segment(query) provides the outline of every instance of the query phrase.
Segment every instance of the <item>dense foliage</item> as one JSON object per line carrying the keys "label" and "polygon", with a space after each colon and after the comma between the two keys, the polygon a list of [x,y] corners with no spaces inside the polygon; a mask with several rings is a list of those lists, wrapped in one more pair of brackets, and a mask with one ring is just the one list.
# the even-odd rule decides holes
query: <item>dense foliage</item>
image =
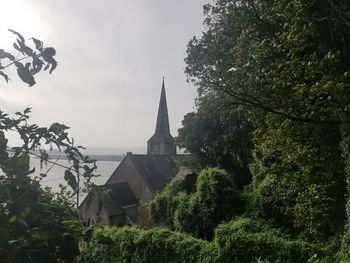
{"label": "dense foliage", "polygon": [[187,148],[185,150],[197,156],[196,160],[202,168],[208,166],[219,167],[233,174],[238,185],[241,187],[251,182],[251,174],[248,166],[251,160],[252,140],[252,125],[247,118],[247,116],[240,111],[236,109],[225,107],[225,98],[217,98],[210,96],[209,98],[205,97],[197,101],[198,111],[187,113],[182,122],[183,127],[178,130],[179,133],[176,139],[179,147]]}
{"label": "dense foliage", "polygon": [[224,171],[216,168],[203,169],[199,174],[196,183],[196,187],[194,192],[188,194],[180,187],[178,182],[174,182],[166,187],[164,191],[157,195],[151,203],[150,206],[151,215],[154,221],[175,230],[183,232],[190,233],[194,236],[206,239],[211,239],[213,235],[215,227],[221,222],[230,219],[241,211],[243,205],[243,201],[239,192],[231,176]]}
{"label": "dense foliage", "polygon": [[[1,170],[0,181],[0,255],[3,262],[54,262],[61,258],[71,263],[78,251],[77,246],[77,233],[81,232],[81,224],[78,219],[77,213],[73,210],[74,204],[72,197],[77,196],[81,187],[79,182],[81,178],[86,178],[88,182],[91,178],[94,169],[87,166],[85,172],[81,171],[81,161],[85,159],[65,132],[69,128],[56,122],[48,128],[29,124],[29,117],[30,109],[28,108],[23,113],[17,112],[17,118],[13,118],[0,111],[0,166]],[[72,190],[62,187],[62,192],[54,195],[48,190],[43,190],[40,185],[41,178],[47,177],[48,173],[41,173],[39,177],[32,175],[36,169],[30,166],[30,155],[33,154],[40,158],[42,163],[50,161],[45,150],[41,148],[46,144],[64,151],[73,165],[67,168],[65,179]],[[23,145],[15,147],[9,147],[4,131],[17,132],[21,137]],[[40,155],[33,151],[36,149],[40,149]]]}
{"label": "dense foliage", "polygon": [[[345,203],[348,157],[350,93],[349,65],[350,57],[350,3],[346,1],[306,1],[302,0],[282,1],[245,0],[241,1],[216,0],[214,4],[205,6],[206,19],[205,24],[207,29],[200,38],[193,38],[188,45],[187,67],[186,72],[189,78],[198,88],[198,109],[194,116],[200,116],[207,103],[218,104],[213,98],[223,98],[225,111],[243,112],[253,128],[252,134],[253,148],[245,148],[252,158],[249,164],[253,179],[253,183],[249,188],[257,202],[254,206],[258,211],[251,211],[270,220],[291,231],[302,232],[311,239],[326,238],[339,233],[344,229],[345,215]],[[190,136],[202,125],[185,119],[182,131],[186,131],[182,146],[193,149]],[[219,137],[226,138],[236,134],[228,129]],[[211,147],[219,148],[217,144],[218,140],[213,140]],[[210,127],[217,122],[217,118],[206,125]],[[210,113],[206,112],[206,120],[210,120]],[[206,130],[200,132],[205,139]],[[231,129],[240,126],[231,124]],[[226,156],[225,152],[221,150],[221,156]]]}
{"label": "dense foliage", "polygon": [[115,228],[111,228],[99,229],[94,232],[92,239],[89,243],[82,244],[82,253],[80,262],[89,263],[128,262],[210,262],[213,253],[209,242],[197,239],[187,235],[169,231],[164,229],[155,229],[146,231],[133,227]]}
{"label": "dense foliage", "polygon": [[[188,44],[186,72],[189,80],[198,87],[197,110],[185,116],[178,138],[179,144],[200,159],[201,167],[218,166],[226,169],[236,177],[239,172],[252,177],[252,182],[242,193],[246,200],[244,213],[254,218],[263,218],[272,225],[294,236],[299,236],[310,242],[330,242],[332,248],[325,253],[333,256],[337,253],[338,260],[343,259],[348,260],[350,256],[349,203],[346,199],[349,193],[350,159],[349,151],[350,139],[350,2],[345,0],[333,1],[303,0],[281,1],[249,0],[217,0],[204,7],[206,29],[200,38],[194,37]],[[261,239],[263,250],[248,249],[240,258],[247,258],[259,254],[268,258],[271,242],[279,245],[271,245],[276,249],[289,251],[287,243],[276,238],[272,241],[266,237]],[[224,229],[228,235],[221,240],[229,250],[240,249],[229,237],[235,230],[229,227],[218,227],[217,234]],[[250,234],[243,237],[258,242],[260,237]],[[271,260],[282,260],[287,256],[274,254]],[[292,259],[306,261],[307,253]],[[249,173],[237,169],[245,166],[249,167]],[[188,199],[186,205],[190,211],[191,203]],[[199,214],[199,210],[192,213]]]}
{"label": "dense foliage", "polygon": [[175,262],[248,262],[265,262],[266,259],[272,262],[305,262],[315,254],[322,255],[322,251],[318,249],[316,244],[311,244],[301,240],[293,240],[276,229],[271,229],[265,223],[245,218],[239,218],[228,223],[220,225],[216,231],[213,241],[209,242],[194,238],[188,235],[159,228],[148,230],[142,230],[134,227],[114,228],[105,228],[96,230],[90,242],[86,242],[82,244],[82,254],[80,258],[80,262],[156,262],[162,263]]}

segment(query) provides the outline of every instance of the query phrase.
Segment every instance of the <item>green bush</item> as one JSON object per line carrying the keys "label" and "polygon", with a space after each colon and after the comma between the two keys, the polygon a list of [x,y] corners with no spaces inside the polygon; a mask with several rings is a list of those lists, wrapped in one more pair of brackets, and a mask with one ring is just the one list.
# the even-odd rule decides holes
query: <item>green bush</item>
{"label": "green bush", "polygon": [[133,227],[113,228],[103,228],[96,230],[90,242],[86,242],[81,245],[82,254],[79,262],[99,263],[122,262],[174,262],[211,262],[215,257],[215,251],[209,242],[193,238],[187,235],[158,228],[150,230],[143,230]]}
{"label": "green bush", "polygon": [[178,230],[182,232],[190,233],[198,238],[211,239],[213,235],[215,227],[224,220],[229,220],[240,212],[243,206],[241,195],[234,182],[233,177],[223,170],[216,168],[206,168],[200,172],[197,179],[195,192],[188,194],[177,184],[171,183],[162,193],[158,194],[150,204],[151,216],[156,223],[166,226],[173,230]]}
{"label": "green bush", "polygon": [[218,255],[217,262],[252,262],[258,258],[271,261],[272,262],[307,262],[315,253],[319,254],[320,252],[316,245],[297,239],[292,239],[288,236],[282,233],[277,229],[270,228],[269,226],[259,221],[245,218],[239,218],[228,223],[219,225],[215,232],[215,238],[214,240]]}
{"label": "green bush", "polygon": [[81,244],[81,255],[80,262],[84,263],[135,262],[221,262],[275,262],[306,262],[316,254],[320,257],[326,256],[317,246],[300,239],[293,239],[279,230],[272,228],[264,222],[247,218],[238,218],[228,223],[219,225],[216,230],[214,240],[210,242],[194,238],[188,235],[160,228],[156,228],[151,230],[144,230],[134,227],[114,228],[116,227],[98,229],[94,232],[90,242],[85,242]]}
{"label": "green bush", "polygon": [[179,203],[179,193],[183,192],[183,190],[178,182],[172,182],[164,188],[164,189],[161,193],[157,193],[153,199],[150,203],[149,207],[151,216],[154,222],[157,224],[168,227],[168,228],[173,230],[175,229],[174,224],[174,215],[176,210]]}

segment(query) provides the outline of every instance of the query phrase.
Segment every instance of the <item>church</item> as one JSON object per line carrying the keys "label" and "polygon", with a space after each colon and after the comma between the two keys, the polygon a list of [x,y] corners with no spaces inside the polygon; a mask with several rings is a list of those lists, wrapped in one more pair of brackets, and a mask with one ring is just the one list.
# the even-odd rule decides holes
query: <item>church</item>
{"label": "church", "polygon": [[88,194],[79,207],[79,213],[81,218],[90,225],[104,226],[105,225],[114,225],[119,226],[136,224],[142,227],[149,227],[152,225],[147,207],[149,202],[157,192],[161,191],[178,173],[178,164],[185,162],[188,156],[184,155],[177,155],[175,141],[170,132],[165,87],[163,78],[155,132],[154,134],[147,142],[147,154],[133,154],[128,152],[125,157],[104,185],[99,186]]}

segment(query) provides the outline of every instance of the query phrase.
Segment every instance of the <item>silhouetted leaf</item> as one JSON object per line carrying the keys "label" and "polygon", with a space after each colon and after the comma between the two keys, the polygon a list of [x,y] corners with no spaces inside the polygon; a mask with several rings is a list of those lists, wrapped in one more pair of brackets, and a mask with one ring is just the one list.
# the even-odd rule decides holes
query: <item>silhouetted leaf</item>
{"label": "silhouetted leaf", "polygon": [[32,86],[36,83],[35,80],[30,71],[28,67],[23,66],[23,64],[19,62],[15,62],[15,64],[17,67],[17,71],[18,75],[21,79],[24,82],[28,84],[28,86]]}
{"label": "silhouetted leaf", "polygon": [[50,126],[49,130],[50,132],[54,132],[56,134],[60,134],[66,130],[70,128],[69,127],[63,124],[58,123],[54,123]]}
{"label": "silhouetted leaf", "polygon": [[75,191],[77,187],[77,184],[76,179],[72,172],[70,170],[66,170],[65,172],[64,179],[66,180],[68,185]]}
{"label": "silhouetted leaf", "polygon": [[56,50],[52,47],[49,47],[45,48],[41,54],[46,61],[46,58],[48,58],[52,57],[56,55]]}
{"label": "silhouetted leaf", "polygon": [[18,36],[18,37],[20,41],[20,42],[24,43],[25,41],[22,35],[16,31],[11,29],[8,29],[8,31]]}
{"label": "silhouetted leaf", "polygon": [[48,70],[46,69],[50,68],[49,73],[51,74],[53,71],[57,66],[57,62],[53,57],[55,54],[56,56],[56,50],[54,48],[50,47],[46,48],[45,48],[41,55],[42,55],[43,59],[48,63],[45,67],[44,70]]}
{"label": "silhouetted leaf", "polygon": [[0,59],[7,58],[12,61],[16,58],[15,57],[9,53],[4,51],[3,49],[0,49]]}
{"label": "silhouetted leaf", "polygon": [[6,81],[7,83],[9,79],[8,76],[9,75],[7,75],[1,71],[0,70],[0,75],[4,77]]}
{"label": "silhouetted leaf", "polygon": [[33,41],[36,47],[36,49],[40,51],[41,53],[43,50],[43,42],[35,38],[32,38]]}
{"label": "silhouetted leaf", "polygon": [[32,56],[33,60],[32,63],[32,67],[31,72],[33,75],[37,73],[42,69],[43,63],[34,53],[34,56]]}
{"label": "silhouetted leaf", "polygon": [[8,59],[12,61],[16,60],[15,59],[15,58],[12,54],[8,53],[6,53]]}
{"label": "silhouetted leaf", "polygon": [[31,112],[32,108],[31,107],[27,107],[23,112],[25,113],[23,114],[27,114]]}
{"label": "silhouetted leaf", "polygon": [[0,59],[7,58],[7,52],[6,52],[2,49],[0,49]]}
{"label": "silhouetted leaf", "polygon": [[23,54],[24,53],[21,49],[17,44],[18,43],[13,43],[13,47],[17,50]]}

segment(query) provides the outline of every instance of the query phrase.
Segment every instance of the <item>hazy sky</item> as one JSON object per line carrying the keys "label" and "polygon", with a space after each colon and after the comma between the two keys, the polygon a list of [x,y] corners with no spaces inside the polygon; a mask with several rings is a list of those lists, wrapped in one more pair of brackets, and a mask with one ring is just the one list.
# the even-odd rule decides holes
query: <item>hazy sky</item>
{"label": "hazy sky", "polygon": [[203,28],[202,7],[208,0],[84,0],[1,0],[0,33],[0,48],[10,48],[14,39],[11,33],[7,32],[7,28],[11,28],[22,33],[26,39],[33,37],[39,38],[48,46],[54,46],[57,51],[58,68],[50,75],[46,72],[40,72],[36,79],[37,84],[31,88],[19,81],[15,73],[11,72],[12,81],[8,84],[0,80],[0,109],[10,113],[22,110],[27,106],[33,107],[31,121],[46,126],[53,122],[59,122],[71,127],[71,134],[79,145],[94,147],[143,147],[154,132],[162,79],[164,75],[167,95],[171,132],[175,137],[184,115],[193,109],[196,88],[187,83],[184,72],[187,42],[195,35],[200,35]]}

